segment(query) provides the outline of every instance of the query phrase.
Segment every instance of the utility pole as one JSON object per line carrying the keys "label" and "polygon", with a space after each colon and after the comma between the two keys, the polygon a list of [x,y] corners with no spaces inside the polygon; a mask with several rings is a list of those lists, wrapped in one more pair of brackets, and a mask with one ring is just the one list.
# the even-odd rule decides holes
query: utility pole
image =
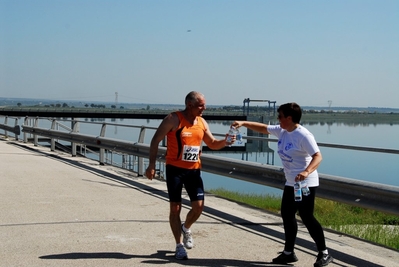
{"label": "utility pole", "polygon": [[[115,92],[115,109],[119,108],[118,107],[118,92]],[[115,124],[115,128],[114,133],[116,136],[117,132],[117,127]]]}

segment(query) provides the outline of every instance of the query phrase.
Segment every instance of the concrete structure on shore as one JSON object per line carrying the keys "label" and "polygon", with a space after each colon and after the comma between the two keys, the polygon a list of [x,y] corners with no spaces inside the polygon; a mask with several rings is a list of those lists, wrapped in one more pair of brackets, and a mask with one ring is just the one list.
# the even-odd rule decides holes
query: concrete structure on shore
{"label": "concrete structure on shore", "polygon": [[[78,157],[16,141],[5,140],[0,138],[1,197],[0,236],[0,267],[19,266],[151,266],[159,265],[168,266],[278,266],[270,262],[283,248],[284,237],[281,218],[277,215],[222,199],[208,194],[204,213],[192,228],[196,246],[188,252],[189,261],[178,261],[174,259],[174,242],[168,223],[168,199],[164,182],[155,180],[150,181],[131,172],[106,165],[102,166],[96,162],[82,157]],[[327,247],[336,260],[328,266],[397,266],[399,261],[399,252],[333,232],[326,231]],[[296,251],[299,261],[291,266],[313,266],[316,254],[315,246],[306,229],[300,224],[297,242]],[[183,215],[188,211],[188,198],[184,197]]]}

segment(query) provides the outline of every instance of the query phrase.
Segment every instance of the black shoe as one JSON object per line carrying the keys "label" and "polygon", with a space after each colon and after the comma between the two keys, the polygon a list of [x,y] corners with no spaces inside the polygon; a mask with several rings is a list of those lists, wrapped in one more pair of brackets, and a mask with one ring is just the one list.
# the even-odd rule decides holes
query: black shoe
{"label": "black shoe", "polygon": [[290,255],[283,254],[285,253],[283,251],[280,255],[272,260],[273,263],[281,264],[285,264],[298,261],[298,259],[293,251]]}
{"label": "black shoe", "polygon": [[333,262],[333,257],[329,254],[324,254],[321,252],[319,252],[316,262],[314,263],[314,267],[317,267],[326,266],[330,263]]}

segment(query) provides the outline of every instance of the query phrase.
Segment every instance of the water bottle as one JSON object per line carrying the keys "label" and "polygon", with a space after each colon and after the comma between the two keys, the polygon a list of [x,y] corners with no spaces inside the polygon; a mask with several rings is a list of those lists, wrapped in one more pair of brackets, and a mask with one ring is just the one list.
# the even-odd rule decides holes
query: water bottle
{"label": "water bottle", "polygon": [[301,187],[302,193],[305,197],[306,196],[310,195],[310,191],[307,183],[306,180],[302,180],[304,181],[301,181]]}
{"label": "water bottle", "polygon": [[302,195],[301,184],[298,182],[297,181],[294,185],[294,195],[295,201],[302,201]]}
{"label": "water bottle", "polygon": [[239,134],[239,131],[233,126],[231,126],[228,132],[228,135],[226,140],[227,142],[231,142],[232,135],[233,137],[235,134],[237,140],[237,134]]}
{"label": "water bottle", "polygon": [[241,144],[242,142],[242,136],[241,131],[240,133],[238,129],[235,131],[237,131],[236,138],[237,144]]}

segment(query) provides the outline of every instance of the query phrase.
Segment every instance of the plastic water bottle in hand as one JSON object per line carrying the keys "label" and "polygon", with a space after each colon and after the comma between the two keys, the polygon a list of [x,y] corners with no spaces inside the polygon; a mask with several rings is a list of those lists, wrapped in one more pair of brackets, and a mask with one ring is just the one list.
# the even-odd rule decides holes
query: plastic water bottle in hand
{"label": "plastic water bottle in hand", "polygon": [[239,132],[238,128],[237,131],[236,138],[237,144],[241,144],[242,142],[242,136],[241,132]]}
{"label": "plastic water bottle in hand", "polygon": [[306,180],[302,180],[304,181],[301,181],[301,187],[303,196],[307,196],[310,195],[310,191],[308,186]]}
{"label": "plastic water bottle in hand", "polygon": [[232,137],[235,136],[236,136],[236,140],[240,143],[241,143],[242,138],[240,133],[238,129],[237,129],[233,126],[231,126],[229,130],[228,135],[226,140],[227,142],[231,142],[232,141]]}
{"label": "plastic water bottle in hand", "polygon": [[294,195],[295,201],[302,201],[302,195],[301,184],[298,182],[297,181],[294,185]]}

